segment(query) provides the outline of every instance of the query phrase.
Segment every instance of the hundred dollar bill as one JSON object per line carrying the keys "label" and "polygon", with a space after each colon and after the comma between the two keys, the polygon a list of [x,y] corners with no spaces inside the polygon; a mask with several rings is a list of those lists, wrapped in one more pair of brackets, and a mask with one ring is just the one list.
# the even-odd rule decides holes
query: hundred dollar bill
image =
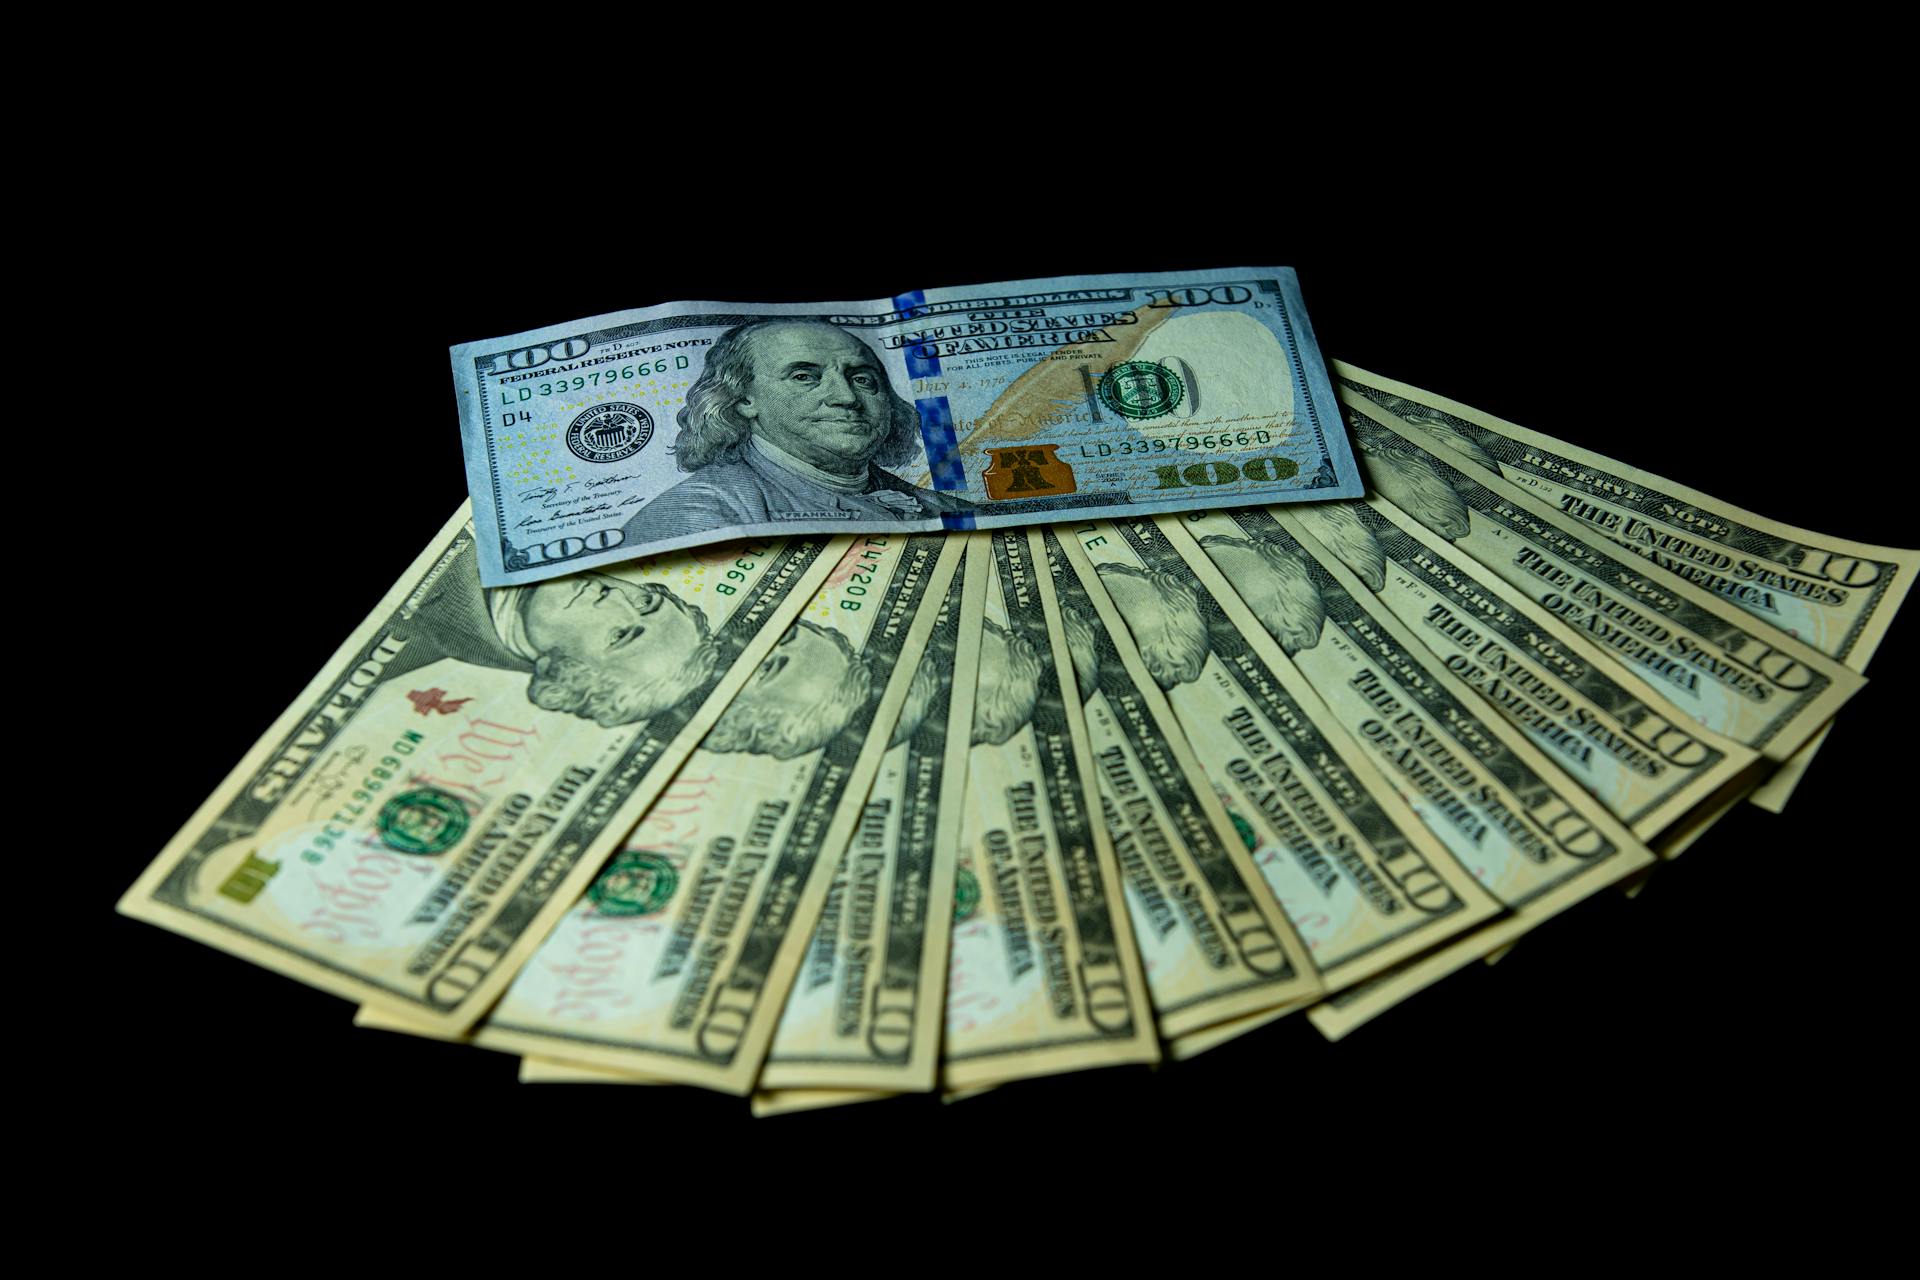
{"label": "hundred dollar bill", "polygon": [[1166,699],[1090,562],[1069,537],[1064,546],[1051,530],[1043,532],[1094,756],[1102,810],[1123,876],[1129,910],[1161,1036],[1170,1040],[1201,1027],[1265,1009],[1297,1004],[1319,992],[1321,985],[1304,945],[1278,905],[1193,753]]}
{"label": "hundred dollar bill", "polygon": [[1317,1028],[1335,1039],[1418,991],[1498,948],[1570,905],[1654,862],[1654,855],[1624,825],[1462,684],[1354,577],[1283,512],[1252,509],[1190,516],[1183,524],[1323,700],[1340,725],[1376,756],[1383,773],[1427,827],[1510,913],[1443,944],[1434,951],[1338,993],[1308,1013]]}
{"label": "hundred dollar bill", "polygon": [[941,1084],[949,1091],[1096,1066],[1157,1061],[1160,1055],[1145,980],[1129,926],[1112,842],[1094,807],[1099,794],[1064,624],[1038,531],[1007,530],[972,542],[969,552],[987,580],[979,614],[964,621],[982,632],[948,987]]}
{"label": "hundred dollar bill", "polygon": [[[1613,540],[1859,672],[1863,672],[1920,571],[1920,552],[1853,541],[1774,521],[1676,482],[1399,382],[1335,361],[1344,394],[1359,397],[1439,443],[1498,469],[1500,475]],[[1830,725],[1759,788],[1754,802],[1778,813]]]}
{"label": "hundred dollar bill", "polygon": [[913,670],[912,682],[851,843],[841,857],[826,905],[781,1016],[757,1089],[785,1094],[776,1104],[755,1096],[756,1114],[770,1105],[783,1110],[812,1104],[797,1095],[812,1089],[924,1091],[935,1089],[966,773],[981,636],[961,626],[970,601],[977,613],[985,586],[981,564],[957,571],[938,612],[925,657]]}
{"label": "hundred dollar bill", "polygon": [[1162,686],[1199,764],[1252,853],[1254,862],[1307,946],[1329,992],[1359,981],[1493,916],[1500,909],[1406,806],[1372,762],[1338,724],[1221,575],[1171,517],[1152,521],[1101,521],[1074,528],[1069,535],[1090,562],[1157,684]]}
{"label": "hundred dollar bill", "polygon": [[1703,728],[1631,670],[1614,663],[1586,637],[1435,533],[1387,503],[1368,501],[1288,513],[1436,655],[1445,670],[1481,695],[1492,708],[1521,729],[1557,764],[1646,842],[1727,789],[1750,784],[1758,753]]}
{"label": "hundred dollar bill", "polygon": [[1461,436],[1450,445],[1351,392],[1345,410],[1375,492],[1604,648],[1618,664],[1639,673],[1696,721],[1781,763],[1803,744],[1865,683],[1859,674],[1666,569],[1635,555],[1499,476],[1495,467],[1468,456]]}
{"label": "hundred dollar bill", "polygon": [[743,536],[997,528],[1093,515],[1358,496],[1364,490],[1291,268],[1260,267],[1173,273],[1064,277],[904,293],[889,299],[811,304],[671,303],[453,347],[451,357],[486,584],[521,583],[654,552]]}
{"label": "hundred dollar bill", "polygon": [[658,806],[529,961],[473,1037],[483,1047],[634,1071],[647,1076],[745,1094],[758,1075],[790,984],[823,905],[838,851],[844,849],[862,813],[847,797],[866,796],[961,554],[958,542],[934,536],[856,538],[838,567],[674,780],[671,810]]}
{"label": "hundred dollar bill", "polygon": [[819,539],[786,539],[667,555],[605,573],[584,573],[529,588],[482,590],[472,527],[463,506],[363,623],[124,896],[119,909],[351,999],[376,1004],[425,1028],[455,1033],[477,1021],[722,712],[831,570],[840,550]]}

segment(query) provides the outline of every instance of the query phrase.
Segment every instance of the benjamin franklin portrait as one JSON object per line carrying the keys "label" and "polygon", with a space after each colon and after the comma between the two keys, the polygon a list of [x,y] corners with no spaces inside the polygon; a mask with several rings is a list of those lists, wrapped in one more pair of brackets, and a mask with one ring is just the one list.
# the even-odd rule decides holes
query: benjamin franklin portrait
{"label": "benjamin franklin portrait", "polygon": [[628,544],[653,542],[717,529],[788,522],[845,520],[857,528],[879,521],[917,520],[972,508],[961,498],[912,485],[885,468],[901,466],[918,456],[919,418],[915,408],[894,391],[879,356],[861,339],[833,324],[801,318],[754,321],[729,330],[715,343],[677,418],[680,430],[672,450],[677,466],[689,476],[647,503],[624,527]]}

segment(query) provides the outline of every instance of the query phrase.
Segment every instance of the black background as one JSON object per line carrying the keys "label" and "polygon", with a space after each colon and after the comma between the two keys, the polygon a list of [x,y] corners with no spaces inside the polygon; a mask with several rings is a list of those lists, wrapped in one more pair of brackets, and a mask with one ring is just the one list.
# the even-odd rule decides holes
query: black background
{"label": "black background", "polygon": [[556,184],[551,191],[422,144],[371,169],[346,152],[298,173],[223,174],[218,202],[196,199],[201,173],[156,190],[155,217],[98,245],[98,265],[152,311],[144,340],[160,357],[126,365],[108,417],[134,440],[98,484],[126,518],[95,528],[105,579],[92,597],[91,751],[114,780],[74,801],[97,883],[64,899],[91,935],[85,1049],[108,1077],[246,1149],[288,1147],[342,1163],[402,1132],[450,1151],[459,1133],[691,1142],[804,1150],[903,1138],[945,1152],[1009,1150],[1058,1133],[1155,1150],[1195,1176],[1234,1150],[1440,1152],[1456,1141],[1549,1143],[1573,1129],[1588,1146],[1747,1146],[1830,1125],[1871,1125],[1898,1058],[1888,948],[1910,908],[1891,878],[1912,844],[1884,830],[1912,784],[1914,609],[1897,622],[1830,742],[1782,817],[1743,806],[1631,901],[1609,890],[1539,930],[1497,967],[1474,966],[1335,1045],[1294,1017],[1188,1062],[1028,1082],[950,1107],[921,1097],[754,1122],[742,1101],[698,1091],[517,1085],[514,1058],[353,1028],[347,1003],[111,911],[113,902],[466,497],[447,346],[675,298],[818,301],[1046,275],[1293,264],[1323,351],[1803,526],[1868,542],[1915,545],[1903,339],[1881,324],[1889,237],[1807,152],[1789,179],[1761,150],[1656,172],[1589,171],[1516,151],[1491,187],[1477,175],[1405,180],[1334,154],[1286,158],[1270,183],[1220,182],[1204,157],[1157,184],[1137,181],[1133,163],[1060,165],[996,182],[936,170],[876,185],[848,161],[758,187],[667,172]]}

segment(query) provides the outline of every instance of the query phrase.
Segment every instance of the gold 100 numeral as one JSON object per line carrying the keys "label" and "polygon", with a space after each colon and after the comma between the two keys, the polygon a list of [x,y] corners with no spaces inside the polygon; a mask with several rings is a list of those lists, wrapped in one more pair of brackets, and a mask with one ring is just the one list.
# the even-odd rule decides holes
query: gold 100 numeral
{"label": "gold 100 numeral", "polygon": [[1281,481],[1292,478],[1298,471],[1298,463],[1283,457],[1266,456],[1239,463],[1217,460],[1195,463],[1182,467],[1175,464],[1166,464],[1155,468],[1159,489],[1194,487],[1214,487],[1232,484],[1244,479],[1259,482]]}

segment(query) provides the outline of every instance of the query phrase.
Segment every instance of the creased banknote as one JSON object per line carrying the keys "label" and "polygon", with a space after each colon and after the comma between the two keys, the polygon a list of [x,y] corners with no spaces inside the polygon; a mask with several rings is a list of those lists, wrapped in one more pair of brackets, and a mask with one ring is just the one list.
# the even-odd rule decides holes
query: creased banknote
{"label": "creased banknote", "polygon": [[1124,878],[1128,905],[1161,1035],[1167,1039],[1251,1012],[1300,1003],[1322,988],[1304,945],[1269,890],[1249,851],[1193,753],[1164,694],[1093,567],[1069,534],[1064,544],[1049,530],[1042,534],[1055,582],[1095,760],[1102,810]]}
{"label": "creased banknote", "polygon": [[951,1091],[1095,1066],[1152,1062],[1160,1058],[1154,1019],[1129,921],[1112,841],[1099,812],[1099,792],[1065,627],[1039,531],[1008,530],[972,542],[969,556],[984,563],[986,582],[980,618],[967,618],[982,634],[949,974],[942,1084]]}
{"label": "creased banknote", "polygon": [[1288,513],[1432,650],[1448,671],[1519,728],[1644,841],[1652,840],[1727,789],[1748,785],[1758,765],[1758,753],[1705,729],[1629,668],[1618,665],[1589,639],[1432,531],[1386,502],[1337,503],[1308,514]]}
{"label": "creased banknote", "polygon": [[1622,548],[1589,523],[1568,515],[1501,477],[1491,461],[1474,456],[1465,437],[1420,429],[1361,397],[1350,395],[1344,405],[1374,493],[1442,537],[1607,651],[1616,663],[1639,674],[1698,722],[1781,763],[1810,738],[1865,682],[1859,674],[1701,587]]}
{"label": "creased banknote", "polygon": [[[956,571],[939,612],[852,840],[841,857],[825,908],[786,1002],[756,1093],[756,1112],[812,1105],[800,1095],[811,1089],[929,1091],[936,1087],[965,783],[981,635],[962,626],[969,607],[977,612],[984,589],[984,566],[978,559]],[[781,1098],[767,1103],[759,1094],[779,1090]]]}
{"label": "creased banknote", "polygon": [[1277,1021],[1286,1016],[1313,1007],[1314,1001],[1304,1002],[1231,1019],[1176,1038],[1167,1042],[1167,1055],[1175,1061],[1185,1061]]}
{"label": "creased banknote", "polygon": [[744,536],[989,529],[1098,515],[1359,496],[1362,483],[1291,268],[1065,277],[910,292],[886,299],[808,304],[683,302],[609,315],[453,348],[451,358],[485,583],[522,583],[653,552]]}
{"label": "creased banknote", "polygon": [[906,698],[963,548],[938,534],[857,537],[821,590],[757,670],[728,713],[695,751],[601,875],[527,963],[473,1037],[483,1047],[629,1070],[660,1079],[747,1094],[757,1078],[793,976],[824,905],[836,862],[861,820],[861,808]]}
{"label": "creased banknote", "polygon": [[1410,810],[1355,741],[1343,730],[1214,566],[1171,517],[1153,521],[1099,521],[1070,530],[1173,709],[1195,757],[1331,991],[1372,975],[1494,915],[1500,908]]}
{"label": "creased banknote", "polygon": [[895,1091],[817,1089],[804,1088],[755,1091],[750,1100],[751,1113],[756,1119],[882,1100],[900,1095]]}
{"label": "creased banknote", "polygon": [[597,1068],[533,1056],[521,1057],[518,1078],[521,1083],[572,1083],[653,1085],[670,1083],[609,1068]]}
{"label": "creased banknote", "polygon": [[120,901],[121,910],[349,998],[377,1005],[423,1028],[457,1033],[480,1017],[721,714],[738,720],[736,695],[827,575],[846,544],[807,538],[705,548],[515,589],[482,590],[472,527],[463,508]]}
{"label": "creased banknote", "polygon": [[1430,830],[1510,913],[1368,981],[1348,987],[1308,1013],[1315,1025],[1334,1039],[1593,893],[1654,862],[1654,856],[1623,824],[1462,683],[1332,555],[1277,508],[1198,514],[1182,522],[1311,684],[1340,725],[1373,754],[1382,772]]}
{"label": "creased banknote", "polygon": [[[1362,398],[1414,429],[1498,469],[1502,476],[1618,543],[1855,670],[1862,673],[1920,571],[1920,552],[1853,541],[1775,521],[1665,478],[1402,383],[1335,361],[1343,396]],[[1754,802],[1777,813],[1827,732],[1824,728],[1755,792]]]}
{"label": "creased banknote", "polygon": [[[936,1087],[958,844],[958,824],[978,662],[979,634],[962,629],[963,591],[985,589],[978,566],[968,583],[956,572],[911,685],[852,842],[842,856],[825,908],[787,1002],[752,1099],[754,1115],[774,1115]],[[526,1055],[519,1076],[523,1083],[671,1084],[659,1077]],[[630,847],[652,834],[667,834],[699,811],[700,789],[670,786]],[[355,1025],[418,1034],[417,1027],[363,1007]],[[847,1088],[856,1079],[870,1088]]]}

